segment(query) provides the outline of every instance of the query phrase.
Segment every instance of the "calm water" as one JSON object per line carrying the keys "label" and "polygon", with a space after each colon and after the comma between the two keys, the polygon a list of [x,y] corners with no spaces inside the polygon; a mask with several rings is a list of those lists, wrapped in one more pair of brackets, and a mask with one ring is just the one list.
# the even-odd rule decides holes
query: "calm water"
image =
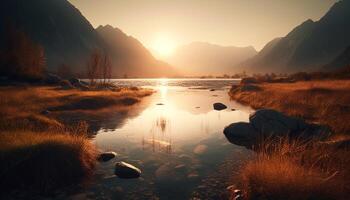
{"label": "calm water", "polygon": [[[92,181],[81,194],[75,195],[75,197],[97,199],[189,199],[203,187],[204,181],[214,174],[221,173],[220,167],[228,157],[235,162],[240,162],[249,152],[244,148],[228,143],[222,132],[224,127],[234,122],[241,121],[247,121],[252,110],[230,100],[227,94],[229,87],[238,80],[224,80],[186,79],[155,79],[141,80],[115,80],[118,85],[152,88],[157,92],[151,96],[145,98],[138,112],[127,118],[114,127],[107,125],[99,130],[93,140],[101,151],[114,151],[120,154],[117,158],[106,163],[99,164],[96,174]],[[143,170],[141,178],[132,180],[120,179],[113,175],[115,161],[125,161]],[[227,105],[228,109],[221,111],[214,111],[212,103],[221,102]],[[223,174],[228,179],[231,174]],[[224,190],[226,188],[218,188]]]}

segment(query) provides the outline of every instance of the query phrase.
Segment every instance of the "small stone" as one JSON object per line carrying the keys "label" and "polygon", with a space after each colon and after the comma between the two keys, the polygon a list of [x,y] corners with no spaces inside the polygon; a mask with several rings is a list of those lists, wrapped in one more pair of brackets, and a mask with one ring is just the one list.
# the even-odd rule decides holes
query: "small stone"
{"label": "small stone", "polygon": [[214,109],[219,111],[222,110],[226,109],[227,107],[227,106],[221,103],[214,103],[213,105]]}
{"label": "small stone", "polygon": [[225,189],[232,191],[234,191],[236,187],[235,185],[231,185],[229,186]]}
{"label": "small stone", "polygon": [[46,110],[43,111],[39,114],[46,115],[50,114],[50,111]]}
{"label": "small stone", "polygon": [[236,189],[233,191],[235,195],[242,195],[242,191],[238,189]]}
{"label": "small stone", "polygon": [[101,162],[106,162],[116,157],[117,155],[118,154],[112,151],[108,152],[104,152],[102,153],[98,156],[97,160]]}
{"label": "small stone", "polygon": [[130,164],[125,162],[117,162],[115,165],[115,175],[116,175],[120,178],[129,179],[133,178],[137,178],[140,177],[141,173],[141,170]]}
{"label": "small stone", "polygon": [[241,195],[237,195],[235,198],[235,200],[243,200],[243,197]]}
{"label": "small stone", "polygon": [[161,106],[165,104],[161,103],[157,103],[156,105],[157,105]]}

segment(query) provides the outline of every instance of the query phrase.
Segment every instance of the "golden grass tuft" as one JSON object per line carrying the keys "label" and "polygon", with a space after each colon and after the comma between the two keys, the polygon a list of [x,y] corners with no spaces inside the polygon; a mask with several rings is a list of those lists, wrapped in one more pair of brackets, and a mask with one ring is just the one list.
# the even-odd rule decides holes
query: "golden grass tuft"
{"label": "golden grass tuft", "polygon": [[292,141],[288,139],[283,139],[279,141],[265,141],[258,151],[254,160],[248,162],[242,169],[241,175],[242,185],[247,199],[282,199],[289,200],[324,199],[346,199],[350,191],[350,174],[348,168],[350,161],[349,151],[338,149],[331,146],[324,146],[317,143],[303,143],[300,141]]}
{"label": "golden grass tuft", "polygon": [[302,118],[308,121],[328,125],[338,134],[346,134],[350,133],[350,123],[346,123],[350,120],[350,80],[327,80],[323,81],[313,81],[290,83],[268,83],[258,84],[263,90],[256,92],[241,92],[237,90],[231,90],[230,94],[231,98],[239,102],[250,106],[256,109],[265,108],[275,109],[288,115]]}
{"label": "golden grass tuft", "polygon": [[31,132],[2,132],[0,135],[0,185],[3,191],[7,188],[11,189],[16,188],[33,189],[42,192],[46,192],[59,187],[63,187],[80,181],[85,177],[92,173],[95,165],[97,152],[93,144],[83,135],[74,135],[66,133],[44,132],[45,133]]}

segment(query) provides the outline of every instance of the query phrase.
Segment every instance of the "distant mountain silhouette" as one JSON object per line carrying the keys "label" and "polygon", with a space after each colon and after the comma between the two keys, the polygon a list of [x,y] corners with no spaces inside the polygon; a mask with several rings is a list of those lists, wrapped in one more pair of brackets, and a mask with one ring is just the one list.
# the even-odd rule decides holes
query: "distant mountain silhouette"
{"label": "distant mountain silhouette", "polygon": [[257,56],[245,62],[240,66],[246,66],[248,71],[259,72],[285,72],[308,71],[316,71],[322,69],[323,66],[329,63],[342,53],[350,44],[350,0],[344,0],[335,3],[325,16],[316,22],[309,20],[306,21],[294,29],[288,34],[277,42],[272,49],[262,55],[262,52],[266,52],[265,47]]}
{"label": "distant mountain silhouette", "polygon": [[174,69],[168,64],[164,62],[156,60],[148,50],[136,39],[123,33],[120,29],[107,25],[105,26],[100,26],[96,29],[98,33],[107,45],[107,49],[111,57],[112,62],[116,67],[114,71],[116,75],[120,74],[124,75],[141,77],[140,76],[152,77],[169,76],[174,76],[176,73]]}
{"label": "distant mountain silhouette", "polygon": [[114,75],[122,76],[127,73],[130,76],[162,76],[175,73],[171,69],[168,64],[156,61],[144,47],[135,39],[127,36],[119,30],[108,27],[100,27],[97,32],[85,17],[81,14],[79,10],[66,0],[2,0],[0,10],[0,50],[5,41],[6,24],[10,23],[16,28],[28,34],[30,38],[44,47],[48,68],[51,71],[55,71],[57,67],[63,64],[70,65],[73,71],[83,73],[85,70],[87,61],[92,52],[96,50],[108,51],[112,59],[112,62]]}
{"label": "distant mountain silhouette", "polygon": [[193,42],[193,43],[186,45],[178,47],[175,52],[174,55],[166,60],[177,69],[183,72],[188,75],[206,75],[210,74],[215,75],[222,75],[223,73],[227,73],[231,74],[236,72],[240,72],[244,71],[240,68],[234,68],[234,66],[243,61],[257,54],[257,52],[252,46],[246,47],[221,46],[203,42]]}

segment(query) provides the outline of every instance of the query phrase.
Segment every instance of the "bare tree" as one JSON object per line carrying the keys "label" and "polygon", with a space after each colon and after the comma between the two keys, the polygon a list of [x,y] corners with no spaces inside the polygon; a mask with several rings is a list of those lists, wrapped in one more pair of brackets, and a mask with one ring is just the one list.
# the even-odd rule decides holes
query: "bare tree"
{"label": "bare tree", "polygon": [[108,84],[111,78],[112,71],[110,59],[107,53],[105,53],[103,58],[103,62],[100,67],[101,67],[102,77],[102,83],[103,85],[107,85],[107,82]]}
{"label": "bare tree", "polygon": [[96,50],[91,54],[90,59],[88,62],[87,67],[87,76],[90,81],[90,85],[93,86],[96,84],[96,79],[99,78],[100,70],[101,56],[100,52]]}
{"label": "bare tree", "polygon": [[[102,55],[100,51],[96,50],[97,51],[93,52],[88,63],[87,68],[87,75],[90,81],[90,86],[94,86],[97,84],[104,86],[106,86],[109,81],[110,81],[112,73],[112,69],[110,59],[107,53],[105,53]],[[98,79],[102,79],[98,81],[95,80]]]}

